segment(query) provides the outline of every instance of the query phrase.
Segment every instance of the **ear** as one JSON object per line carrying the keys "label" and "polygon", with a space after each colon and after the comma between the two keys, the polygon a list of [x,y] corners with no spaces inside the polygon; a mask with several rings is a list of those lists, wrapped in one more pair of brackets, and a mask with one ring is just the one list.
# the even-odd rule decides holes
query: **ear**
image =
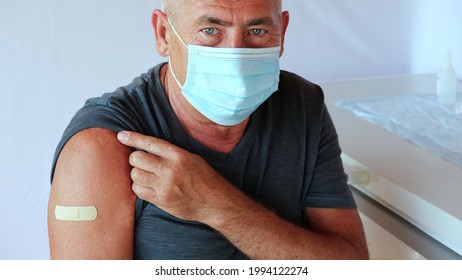
{"label": "ear", "polygon": [[170,53],[167,35],[167,32],[169,23],[166,15],[160,10],[156,9],[152,14],[152,19],[151,17],[152,24],[154,31],[156,43],[156,48],[158,52],[161,56],[165,57],[169,56]]}
{"label": "ear", "polygon": [[280,56],[281,58],[284,52],[284,48],[285,36],[289,23],[289,17],[290,19],[289,13],[288,11],[284,11],[282,14],[282,28],[281,45]]}

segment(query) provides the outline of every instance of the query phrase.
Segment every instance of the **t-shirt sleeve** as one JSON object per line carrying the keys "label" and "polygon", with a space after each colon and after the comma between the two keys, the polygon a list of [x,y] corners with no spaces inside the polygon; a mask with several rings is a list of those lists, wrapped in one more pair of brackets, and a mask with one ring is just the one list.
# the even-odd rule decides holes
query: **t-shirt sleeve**
{"label": "t-shirt sleeve", "polygon": [[133,116],[115,104],[106,101],[102,102],[103,99],[99,98],[95,98],[87,101],[84,107],[77,112],[64,132],[61,139],[56,148],[52,164],[51,175],[51,182],[52,182],[57,161],[62,150],[66,143],[77,133],[90,128],[103,128],[111,130],[115,132],[119,132],[123,130],[137,131],[138,130],[133,119]]}
{"label": "t-shirt sleeve", "polygon": [[356,204],[353,197],[349,186],[347,182],[347,176],[344,171],[343,164],[341,158],[341,151],[338,140],[338,136],[331,118],[326,106],[323,106],[321,134],[317,153],[313,153],[316,157],[311,159],[316,161],[312,179],[310,183],[309,190],[305,199],[305,204],[308,207],[323,208],[356,208]]}

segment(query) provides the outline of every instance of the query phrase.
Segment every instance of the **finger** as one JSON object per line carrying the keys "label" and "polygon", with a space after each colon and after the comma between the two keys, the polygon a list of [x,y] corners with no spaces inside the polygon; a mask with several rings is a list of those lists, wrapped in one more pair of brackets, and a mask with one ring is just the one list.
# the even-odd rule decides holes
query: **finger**
{"label": "finger", "polygon": [[134,183],[138,185],[154,189],[154,187],[160,185],[159,178],[157,175],[138,168],[133,168],[130,174],[133,182]]}
{"label": "finger", "polygon": [[152,173],[157,173],[163,165],[163,161],[162,158],[144,151],[136,151],[132,153],[131,153],[129,157],[129,163],[134,167],[136,167]]}
{"label": "finger", "polygon": [[122,131],[118,133],[117,137],[120,142],[125,145],[138,149],[143,150],[156,155],[163,157],[169,157],[179,149],[174,145],[164,140],[157,138],[140,134],[135,132]]}
{"label": "finger", "polygon": [[132,184],[132,189],[135,194],[141,199],[149,202],[153,204],[157,204],[157,193],[155,189],[142,186],[135,183]]}

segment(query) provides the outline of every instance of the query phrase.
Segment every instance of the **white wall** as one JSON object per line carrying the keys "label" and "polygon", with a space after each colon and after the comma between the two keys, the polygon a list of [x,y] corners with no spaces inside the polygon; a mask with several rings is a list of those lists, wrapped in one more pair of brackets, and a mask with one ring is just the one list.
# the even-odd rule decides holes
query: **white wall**
{"label": "white wall", "polygon": [[0,259],[38,259],[49,258],[46,222],[46,212],[49,189],[50,166],[54,151],[62,133],[72,116],[88,97],[100,95],[128,83],[138,74],[145,71],[161,60],[156,54],[153,45],[154,40],[150,26],[150,14],[158,2],[154,0],[97,0],[0,0],[0,107],[0,156],[1,171],[0,192]]}
{"label": "white wall", "polygon": [[456,70],[462,77],[462,5],[462,1],[458,0],[312,0],[306,1],[286,0],[285,5],[291,12],[291,29],[289,29],[289,44],[285,61],[289,68],[315,81],[413,73],[430,73],[439,69],[445,50],[452,50]]}
{"label": "white wall", "polygon": [[[136,76],[164,59],[156,55],[150,20],[151,11],[159,5],[157,0],[0,0],[0,232],[0,259],[45,259],[49,258],[46,219],[50,166],[56,144],[72,116],[87,98],[100,95],[128,83]],[[457,72],[462,75],[462,25],[460,19],[462,1],[456,0],[298,0],[284,0],[285,8],[291,12],[291,23],[287,37],[283,67],[314,81],[400,74],[433,72],[438,69],[442,52],[451,47]]]}
{"label": "white wall", "polygon": [[428,1],[424,0],[413,0],[419,3],[415,8],[414,24],[413,33],[410,34],[412,39],[410,45],[412,51],[410,55],[411,67],[411,71],[422,72],[431,72],[435,69],[441,67],[444,54],[448,49],[452,52],[454,65],[460,79],[462,76],[462,1],[458,0],[432,0]]}

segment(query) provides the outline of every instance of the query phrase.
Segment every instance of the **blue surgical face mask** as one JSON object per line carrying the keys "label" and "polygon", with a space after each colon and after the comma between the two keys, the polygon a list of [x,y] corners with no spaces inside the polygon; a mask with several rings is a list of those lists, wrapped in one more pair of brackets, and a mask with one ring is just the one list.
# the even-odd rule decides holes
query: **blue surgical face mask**
{"label": "blue surgical face mask", "polygon": [[186,45],[168,19],[173,31],[179,39],[188,50],[188,63],[186,80],[184,86],[179,82],[170,63],[171,72],[175,80],[181,89],[184,96],[194,108],[206,117],[216,123],[225,126],[231,126],[241,123],[246,119],[265,101],[278,89],[280,69],[279,60],[280,47],[266,48],[218,48],[193,45]]}

